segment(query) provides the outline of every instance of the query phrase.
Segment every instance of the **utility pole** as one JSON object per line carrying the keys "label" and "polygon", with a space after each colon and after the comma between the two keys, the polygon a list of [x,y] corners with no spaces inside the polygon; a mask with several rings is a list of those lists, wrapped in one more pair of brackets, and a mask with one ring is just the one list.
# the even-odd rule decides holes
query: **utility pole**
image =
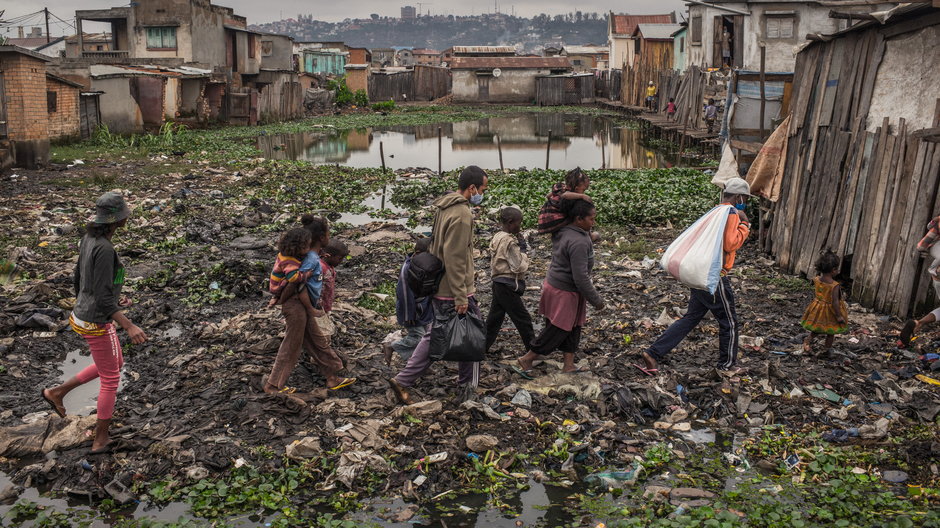
{"label": "utility pole", "polygon": [[47,44],[51,41],[49,26],[49,13],[48,8],[43,8],[45,19],[46,38]]}

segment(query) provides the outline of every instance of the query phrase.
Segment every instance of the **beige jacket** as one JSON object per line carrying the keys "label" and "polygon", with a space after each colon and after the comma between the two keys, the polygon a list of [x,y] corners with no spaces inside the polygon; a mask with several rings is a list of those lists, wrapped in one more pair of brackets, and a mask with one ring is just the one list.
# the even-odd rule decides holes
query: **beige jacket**
{"label": "beige jacket", "polygon": [[516,281],[524,281],[529,267],[529,257],[521,251],[517,236],[499,230],[492,238],[490,243],[491,255],[491,279],[506,278]]}
{"label": "beige jacket", "polygon": [[468,304],[468,296],[475,294],[472,250],[473,228],[473,217],[468,200],[458,193],[454,192],[442,196],[434,202],[435,212],[432,234],[433,238],[429,252],[440,259],[444,265],[444,273],[436,297],[453,298],[456,305]]}

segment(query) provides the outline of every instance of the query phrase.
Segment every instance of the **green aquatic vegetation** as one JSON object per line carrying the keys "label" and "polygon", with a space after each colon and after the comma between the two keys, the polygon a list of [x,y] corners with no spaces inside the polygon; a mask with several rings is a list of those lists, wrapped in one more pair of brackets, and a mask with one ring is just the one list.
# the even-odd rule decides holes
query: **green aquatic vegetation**
{"label": "green aquatic vegetation", "polygon": [[358,306],[372,310],[382,315],[389,316],[395,314],[396,290],[396,283],[391,281],[384,281],[371,290],[363,293],[357,303]]}
{"label": "green aquatic vegetation", "polygon": [[[586,171],[591,176],[591,185],[587,192],[597,207],[597,220],[599,225],[641,225],[673,223],[681,227],[689,224],[714,206],[718,196],[718,189],[710,183],[710,177],[699,170],[673,169],[608,170]],[[530,228],[536,226],[538,214],[553,184],[563,181],[565,171],[536,169],[506,174],[492,173],[483,206],[493,209],[508,205],[517,205],[524,211],[524,227]],[[395,182],[394,195],[402,194],[401,203],[417,204],[425,203],[445,189],[455,189],[457,170],[441,178],[428,181]]]}

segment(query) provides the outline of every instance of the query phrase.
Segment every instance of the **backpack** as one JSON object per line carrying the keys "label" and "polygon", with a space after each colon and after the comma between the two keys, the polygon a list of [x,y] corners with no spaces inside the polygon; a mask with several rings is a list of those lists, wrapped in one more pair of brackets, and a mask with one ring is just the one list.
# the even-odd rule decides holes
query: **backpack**
{"label": "backpack", "polygon": [[429,252],[422,252],[412,257],[406,275],[406,285],[414,294],[416,298],[426,297],[436,293],[444,273],[444,266],[441,260]]}

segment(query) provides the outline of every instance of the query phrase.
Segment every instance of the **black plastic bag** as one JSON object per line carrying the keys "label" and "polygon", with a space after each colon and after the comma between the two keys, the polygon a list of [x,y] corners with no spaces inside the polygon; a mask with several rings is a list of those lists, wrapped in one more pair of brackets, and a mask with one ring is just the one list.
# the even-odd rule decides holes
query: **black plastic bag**
{"label": "black plastic bag", "polygon": [[480,316],[469,310],[463,315],[457,314],[451,305],[441,312],[436,313],[431,330],[429,358],[433,361],[479,362],[484,360],[486,338],[484,323]]}

